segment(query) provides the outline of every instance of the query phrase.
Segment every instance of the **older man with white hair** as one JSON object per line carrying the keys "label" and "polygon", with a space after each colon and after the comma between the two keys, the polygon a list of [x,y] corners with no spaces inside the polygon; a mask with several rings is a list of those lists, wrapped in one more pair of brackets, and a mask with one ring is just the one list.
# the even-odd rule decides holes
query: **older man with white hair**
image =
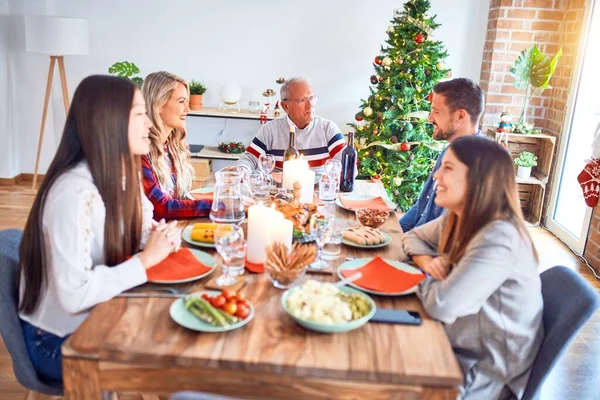
{"label": "older man with white hair", "polygon": [[281,105],[287,116],[273,120],[262,126],[242,157],[235,165],[251,171],[258,168],[258,159],[261,154],[274,154],[277,169],[282,169],[284,152],[289,147],[289,138],[290,126],[294,126],[296,134],[295,141],[295,146],[308,162],[311,168],[316,169],[324,165],[327,160],[333,158],[341,160],[341,153],[345,146],[345,140],[339,128],[335,123],[314,114],[316,104],[318,97],[314,95],[311,86],[305,79],[296,77],[286,81],[281,88]]}

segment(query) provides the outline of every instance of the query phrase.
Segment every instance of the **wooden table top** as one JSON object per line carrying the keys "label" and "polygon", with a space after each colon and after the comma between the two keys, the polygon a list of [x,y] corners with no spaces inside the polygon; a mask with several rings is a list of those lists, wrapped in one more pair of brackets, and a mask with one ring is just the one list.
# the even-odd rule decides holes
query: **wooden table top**
{"label": "wooden table top", "polygon": [[[196,367],[219,370],[232,370],[247,373],[275,374],[292,378],[310,378],[360,381],[380,384],[393,383],[434,386],[459,386],[463,377],[442,325],[426,316],[416,296],[384,297],[372,296],[379,307],[419,311],[424,319],[421,326],[394,325],[369,323],[354,331],[338,334],[323,334],[307,330],[294,322],[285,312],[280,303],[283,291],[272,286],[266,276],[246,272],[247,283],[242,290],[257,309],[254,319],[243,328],[224,333],[201,333],[181,327],[170,318],[169,309],[174,300],[166,298],[116,298],[97,306],[88,318],[63,346],[63,357],[94,359],[103,362],[152,365],[159,368],[184,367]],[[379,255],[385,258],[396,259],[402,254],[399,243],[402,233],[393,214],[381,229],[392,236],[392,243],[385,248],[373,250],[356,249],[343,245],[340,263],[349,257],[368,257]],[[337,275],[306,274],[317,280],[338,280]],[[336,207],[337,218],[354,218],[354,214]],[[200,283],[209,281],[209,276]],[[221,272],[216,270],[212,276]]]}

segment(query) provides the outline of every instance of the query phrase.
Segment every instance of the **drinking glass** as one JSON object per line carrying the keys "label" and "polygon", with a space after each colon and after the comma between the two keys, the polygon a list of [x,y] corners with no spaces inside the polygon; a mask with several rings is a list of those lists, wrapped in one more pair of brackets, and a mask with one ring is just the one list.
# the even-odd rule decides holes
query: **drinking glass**
{"label": "drinking glass", "polygon": [[337,185],[338,183],[332,173],[324,172],[321,176],[319,183],[319,200],[325,204],[325,209],[328,213],[332,215],[334,214],[334,210],[332,210],[332,205],[336,198],[337,194]]}
{"label": "drinking glass", "polygon": [[334,177],[336,181],[336,188],[340,189],[339,188],[339,185],[342,168],[342,165],[340,160],[334,159],[330,159],[328,160],[327,160],[324,166],[324,171],[329,174],[330,174],[330,176]]}
{"label": "drinking glass", "polygon": [[275,156],[272,154],[261,154],[259,158],[259,165],[260,169],[267,177],[267,183],[270,189],[273,183],[273,179],[271,173],[274,169],[276,164],[275,160]]}
{"label": "drinking glass", "polygon": [[219,224],[215,230],[214,241],[216,249],[222,259],[222,268],[223,274],[216,279],[216,284],[223,287],[232,286],[237,282],[239,276],[243,274],[244,270],[247,244],[241,227],[234,224]]}
{"label": "drinking glass", "polygon": [[257,170],[253,170],[255,171],[250,172],[248,176],[248,181],[247,179],[249,190],[250,188],[250,194],[253,200],[257,193],[264,184],[265,177],[264,177],[263,173]]}
{"label": "drinking glass", "polygon": [[310,267],[316,270],[322,270],[328,267],[328,262],[322,258],[323,246],[329,241],[333,229],[333,225],[335,220],[333,216],[317,213],[312,216],[310,223],[310,229],[311,235],[315,240],[318,246],[318,257]]}

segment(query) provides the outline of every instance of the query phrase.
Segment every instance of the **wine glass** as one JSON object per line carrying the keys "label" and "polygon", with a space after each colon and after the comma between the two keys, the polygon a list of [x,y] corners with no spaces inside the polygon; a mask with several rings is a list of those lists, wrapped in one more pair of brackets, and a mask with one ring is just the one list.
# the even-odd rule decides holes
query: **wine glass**
{"label": "wine glass", "polygon": [[332,233],[335,219],[332,216],[323,214],[316,213],[311,217],[310,224],[310,229],[311,235],[315,240],[318,246],[318,258],[311,264],[311,268],[317,270],[322,270],[328,267],[328,263],[322,257],[323,248],[330,238]]}
{"label": "wine glass", "polygon": [[241,227],[233,224],[219,224],[215,230],[214,241],[216,249],[222,259],[222,266],[223,274],[215,280],[217,285],[224,287],[233,285],[237,282],[238,276],[243,274],[244,270],[247,244]]}
{"label": "wine glass", "polygon": [[259,190],[264,184],[265,178],[262,172],[255,170],[251,172],[250,172],[248,176],[248,180],[247,180],[250,191],[251,196],[254,200],[254,198]]}
{"label": "wine glass", "polygon": [[259,166],[261,170],[267,177],[267,183],[270,188],[273,183],[273,179],[271,173],[275,167],[276,163],[275,160],[275,156],[272,154],[261,154],[259,158]]}

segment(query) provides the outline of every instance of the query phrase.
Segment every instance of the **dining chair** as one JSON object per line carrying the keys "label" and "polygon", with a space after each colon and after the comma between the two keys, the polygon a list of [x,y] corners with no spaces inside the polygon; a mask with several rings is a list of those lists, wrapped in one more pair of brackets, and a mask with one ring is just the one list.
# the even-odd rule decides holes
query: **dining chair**
{"label": "dining chair", "polygon": [[63,394],[62,384],[47,383],[39,379],[28,354],[18,313],[18,298],[17,279],[19,271],[19,246],[23,231],[15,229],[0,230],[0,322],[0,332],[5,345],[12,359],[13,370],[18,382],[29,390],[47,395],[58,396]]}
{"label": "dining chair", "polygon": [[170,396],[168,400],[241,400],[236,398],[207,393],[203,392],[191,391],[180,391],[182,392],[177,392]]}
{"label": "dining chair", "polygon": [[600,306],[600,297],[593,287],[574,271],[563,266],[555,266],[545,271],[540,275],[543,301],[544,302],[543,319],[545,335],[528,380],[522,400],[530,400],[539,398],[539,394],[543,383],[567,346],[579,330]]}

